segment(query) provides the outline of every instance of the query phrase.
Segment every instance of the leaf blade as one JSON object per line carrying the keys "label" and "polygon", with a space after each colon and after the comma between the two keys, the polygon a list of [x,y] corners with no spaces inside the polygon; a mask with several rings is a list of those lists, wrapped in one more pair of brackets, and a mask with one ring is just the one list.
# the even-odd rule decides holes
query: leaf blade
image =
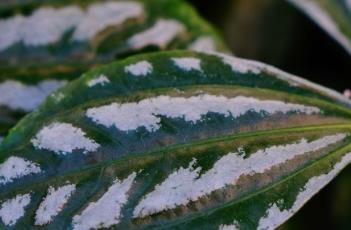
{"label": "leaf blade", "polygon": [[[53,218],[48,226],[55,228],[60,226],[75,227],[79,223],[97,227],[116,227],[124,229],[173,228],[192,229],[196,228],[213,229],[234,223],[242,228],[253,229],[267,222],[273,227],[281,224],[304,204],[298,196],[310,179],[329,174],[335,166],[339,170],[346,165],[337,165],[350,150],[350,110],[341,97],[310,84],[297,84],[297,79],[264,65],[237,59],[223,60],[223,56],[183,51],[170,52],[140,55],[93,70],[59,90],[65,97],[59,102],[50,97],[36,112],[26,117],[11,133],[0,148],[0,158],[2,162],[11,156],[17,156],[38,164],[43,172],[22,177],[0,187],[0,201],[10,200],[17,195],[31,194],[31,203],[24,209],[25,215],[18,219],[15,226],[35,226],[34,217],[50,186],[57,188],[69,183],[76,185],[76,190],[59,214]],[[92,205],[103,213],[101,203],[114,186],[120,186],[132,175],[136,175],[116,205],[117,209],[107,218],[90,212]],[[56,130],[49,140],[41,140],[40,145],[35,146],[30,140],[38,140],[38,134],[44,129],[54,124],[70,124],[77,129]],[[144,76],[125,71],[125,67],[146,60],[154,68]],[[99,144],[99,148],[84,152],[85,145],[78,145],[71,134],[79,135],[78,142],[86,143],[82,136]],[[317,180],[321,188],[338,173],[336,172]],[[88,85],[93,79],[97,79],[103,74],[108,80],[104,84]],[[281,218],[265,221],[272,211],[279,214]],[[191,61],[178,66],[174,62],[174,58]],[[88,218],[92,221],[73,221],[74,216]],[[307,201],[319,188],[305,194]],[[54,148],[43,143],[48,141],[55,144]],[[64,149],[65,154],[55,150]],[[88,115],[92,108],[94,113]],[[201,62],[193,62],[194,58]]]}

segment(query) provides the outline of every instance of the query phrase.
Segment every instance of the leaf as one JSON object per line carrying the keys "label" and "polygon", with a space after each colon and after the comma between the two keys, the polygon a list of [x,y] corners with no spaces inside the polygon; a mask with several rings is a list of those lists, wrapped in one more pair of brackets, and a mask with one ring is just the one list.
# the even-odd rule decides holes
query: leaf
{"label": "leaf", "polygon": [[[63,95],[59,101],[54,95],[50,96],[39,109],[25,117],[10,133],[0,147],[0,208],[1,228],[26,228],[74,229],[107,228],[130,229],[166,228],[193,229],[224,229],[230,226],[242,229],[270,229],[280,225],[295,213],[351,161],[350,128],[350,101],[337,93],[264,64],[223,55],[175,51],[169,52],[139,55],[92,70],[54,93]],[[104,84],[91,84],[101,78],[105,79]]]}
{"label": "leaf", "polygon": [[332,37],[351,55],[351,2],[348,0],[290,0],[286,0],[295,6],[303,12],[328,33]]}
{"label": "leaf", "polygon": [[136,53],[142,53],[159,50],[170,49],[186,49],[227,50],[221,39],[213,29],[184,1],[174,0],[165,1],[159,0],[121,1],[117,0],[105,2],[93,1],[74,1],[57,0],[44,3],[40,1],[8,1],[0,3],[0,115],[0,135],[4,135],[24,114],[33,110],[53,91],[93,66]]}

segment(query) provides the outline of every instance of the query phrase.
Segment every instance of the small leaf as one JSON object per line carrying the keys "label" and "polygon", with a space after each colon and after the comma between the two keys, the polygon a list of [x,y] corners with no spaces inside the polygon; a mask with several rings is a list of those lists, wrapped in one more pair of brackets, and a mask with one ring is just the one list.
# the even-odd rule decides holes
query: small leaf
{"label": "small leaf", "polygon": [[[351,161],[350,128],[350,101],[337,93],[264,64],[223,55],[175,51],[169,52],[139,55],[92,70],[67,85],[55,93],[65,95],[59,102],[51,95],[39,109],[25,117],[11,132],[0,147],[1,169],[8,168],[0,186],[0,208],[1,228],[44,227],[55,229],[96,229],[103,228],[136,229],[157,228],[168,229],[225,229],[229,227],[243,229],[271,229],[280,225],[293,215],[315,194],[334,178]],[[6,162],[15,157],[38,171],[22,167],[8,167]]]}
{"label": "small leaf", "polygon": [[339,43],[350,55],[351,53],[351,4],[350,0],[291,0],[286,0],[288,1],[302,11]]}
{"label": "small leaf", "polygon": [[[14,125],[25,113],[32,111],[52,92],[78,76],[91,67],[100,64],[132,54],[158,50],[178,49],[215,50],[227,50],[221,39],[213,29],[186,3],[180,0],[149,0],[127,1],[119,0],[103,1],[74,1],[68,4],[63,0],[42,3],[27,1],[8,1],[0,4],[0,135],[5,135],[8,129]],[[59,101],[62,95],[55,95]]]}

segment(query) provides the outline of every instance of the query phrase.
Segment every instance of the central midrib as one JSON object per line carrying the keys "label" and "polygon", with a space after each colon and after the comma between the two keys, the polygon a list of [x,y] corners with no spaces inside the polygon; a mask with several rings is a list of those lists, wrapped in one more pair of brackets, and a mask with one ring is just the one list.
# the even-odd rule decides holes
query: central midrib
{"label": "central midrib", "polygon": [[25,184],[19,187],[7,189],[6,192],[2,192],[1,197],[5,197],[10,194],[15,190],[17,193],[21,191],[28,191],[34,188],[41,186],[43,184],[55,184],[49,182],[55,181],[59,178],[74,177],[74,175],[79,173],[92,171],[101,168],[105,168],[112,165],[120,163],[122,166],[124,161],[128,162],[132,157],[134,161],[138,159],[142,160],[155,155],[166,152],[177,151],[177,150],[189,147],[193,147],[232,140],[244,138],[248,138],[258,136],[274,135],[281,134],[311,131],[322,130],[328,130],[349,129],[351,130],[351,124],[347,123],[343,124],[321,125],[298,127],[279,129],[275,129],[251,132],[247,132],[238,134],[231,135],[227,135],[219,137],[196,141],[191,143],[181,144],[176,145],[142,153],[134,153],[130,156],[125,156],[115,160],[111,161],[106,161],[102,162],[92,165],[87,166],[83,168],[76,169],[59,174],[55,174],[55,176],[51,176],[49,180],[46,178],[42,178],[37,181],[31,181],[32,185]]}

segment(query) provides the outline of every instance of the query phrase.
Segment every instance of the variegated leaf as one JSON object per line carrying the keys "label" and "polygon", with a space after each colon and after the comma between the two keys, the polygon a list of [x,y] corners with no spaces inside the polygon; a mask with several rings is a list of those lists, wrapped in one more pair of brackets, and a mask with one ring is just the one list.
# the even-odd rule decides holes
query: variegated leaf
{"label": "variegated leaf", "polygon": [[136,53],[168,49],[227,50],[214,30],[203,20],[196,13],[188,4],[181,0],[121,0],[99,1],[95,0],[83,1],[52,0],[54,1],[0,1],[0,135],[4,135],[9,127],[13,126],[24,113],[31,111],[35,108],[55,89],[59,88],[69,80],[78,76],[92,66]]}
{"label": "variegated leaf", "polygon": [[351,54],[351,0],[287,0],[303,12],[322,28],[342,46],[343,46],[346,51]]}
{"label": "variegated leaf", "polygon": [[175,51],[136,56],[92,70],[50,96],[40,108],[26,117],[13,129],[0,148],[0,202],[1,228],[62,229],[98,229],[102,228],[125,229],[274,229],[293,215],[315,194],[334,178],[351,160],[350,130],[351,102],[337,93],[264,64],[223,55]]}

